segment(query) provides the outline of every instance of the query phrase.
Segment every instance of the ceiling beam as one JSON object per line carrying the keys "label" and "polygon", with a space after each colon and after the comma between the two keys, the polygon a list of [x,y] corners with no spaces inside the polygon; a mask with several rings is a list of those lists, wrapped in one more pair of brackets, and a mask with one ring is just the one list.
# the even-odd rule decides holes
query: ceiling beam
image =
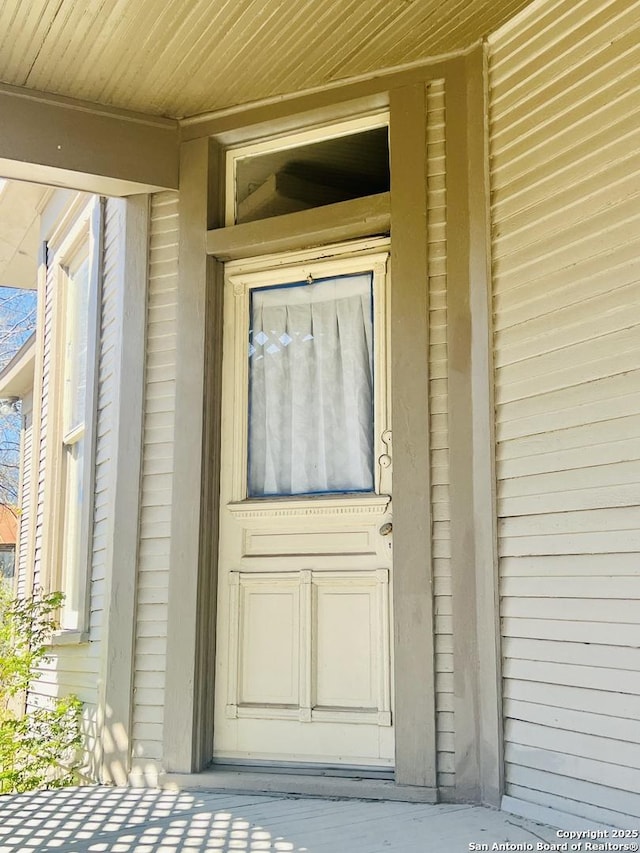
{"label": "ceiling beam", "polygon": [[0,177],[44,183],[102,194],[121,195],[177,188],[179,163],[179,124],[172,120],[137,114],[0,84],[0,114],[3,118],[0,140]]}

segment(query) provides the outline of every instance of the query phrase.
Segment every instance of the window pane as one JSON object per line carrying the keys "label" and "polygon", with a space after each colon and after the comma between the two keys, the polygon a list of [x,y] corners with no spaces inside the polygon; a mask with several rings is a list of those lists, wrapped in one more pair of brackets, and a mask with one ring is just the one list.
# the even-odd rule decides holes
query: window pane
{"label": "window pane", "polygon": [[373,490],[373,365],[372,272],[318,280],[311,283],[256,289],[251,294],[251,326],[249,334],[249,494],[254,496]]}
{"label": "window pane", "polygon": [[248,222],[388,191],[390,185],[388,127],[383,126],[358,131],[304,144],[240,156],[235,161],[235,219],[237,223]]}
{"label": "window pane", "polygon": [[74,269],[70,270],[68,278],[67,301],[67,381],[68,421],[65,426],[65,432],[70,432],[83,423],[85,415],[86,385],[87,370],[89,262],[88,256]]}
{"label": "window pane", "polygon": [[63,567],[63,588],[65,592],[65,600],[62,613],[62,628],[73,629],[78,627],[81,608],[79,583],[80,571],[84,571],[85,567],[81,565],[80,542],[81,542],[80,531],[83,503],[84,439],[80,438],[75,443],[65,446],[65,509]]}
{"label": "window pane", "polygon": [[15,546],[3,546],[0,550],[0,576],[10,580],[14,577],[15,561]]}

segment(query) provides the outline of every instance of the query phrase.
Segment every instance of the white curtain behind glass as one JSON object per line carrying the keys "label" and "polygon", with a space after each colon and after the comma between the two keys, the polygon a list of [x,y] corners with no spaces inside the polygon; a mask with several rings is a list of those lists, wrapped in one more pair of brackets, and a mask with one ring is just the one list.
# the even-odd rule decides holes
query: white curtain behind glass
{"label": "white curtain behind glass", "polygon": [[373,360],[372,337],[372,274],[367,273],[320,280],[311,284],[269,288],[252,291],[250,343],[249,494],[254,496],[343,491],[373,490]]}

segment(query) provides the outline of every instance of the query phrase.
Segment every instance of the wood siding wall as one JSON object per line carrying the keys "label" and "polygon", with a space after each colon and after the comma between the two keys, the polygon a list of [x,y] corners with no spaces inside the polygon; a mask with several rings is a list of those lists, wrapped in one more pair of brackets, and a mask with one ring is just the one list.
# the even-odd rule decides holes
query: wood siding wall
{"label": "wood siding wall", "polygon": [[34,589],[41,585],[41,567],[43,555],[44,514],[45,485],[47,473],[47,442],[49,427],[49,387],[52,375],[53,320],[54,308],[54,272],[49,251],[47,259],[46,273],[43,292],[39,292],[38,298],[44,300],[42,331],[42,364],[36,363],[36,370],[41,369],[41,388],[40,399],[34,402],[35,415],[39,417],[40,423],[38,447],[34,447],[34,461],[37,472],[37,488],[35,498],[35,518],[33,584]]}
{"label": "wood siding wall", "polygon": [[[32,474],[37,477],[34,511],[34,557],[32,589],[26,587],[28,581],[25,576],[25,593],[29,594],[42,586],[43,573],[42,566],[44,539],[44,514],[45,480],[48,468],[47,457],[49,414],[49,387],[52,371],[54,296],[54,277],[50,251],[47,257],[46,273],[44,283],[37,297],[45,303],[42,312],[42,360],[39,364],[36,360],[35,371],[41,373],[40,393],[34,404],[34,414],[39,420],[39,442],[33,447],[32,466]],[[40,679],[36,681],[27,697],[27,708],[39,707],[47,703],[49,697],[58,695],[56,682],[55,663],[51,661]]]}
{"label": "wood siding wall", "polygon": [[147,780],[162,756],[163,709],[165,697],[165,678],[172,479],[174,452],[175,374],[178,235],[178,195],[172,191],[152,195],[151,206],[144,423],[137,620],[134,674],[133,745],[134,775],[137,769]]}
{"label": "wood siding wall", "polygon": [[436,670],[437,754],[438,787],[451,787],[455,784],[453,654],[452,623],[449,470],[447,313],[446,172],[445,140],[446,134],[444,80],[439,80],[427,85],[427,221],[429,300],[429,384],[432,505],[432,542],[434,585],[434,611]]}
{"label": "wood siding wall", "polygon": [[614,826],[637,827],[640,810],[640,532],[640,277],[640,162],[638,158],[640,98],[640,3],[635,0],[543,1],[492,38],[490,46],[490,115],[495,336],[497,461],[504,672],[506,795],[517,801],[549,807]]}

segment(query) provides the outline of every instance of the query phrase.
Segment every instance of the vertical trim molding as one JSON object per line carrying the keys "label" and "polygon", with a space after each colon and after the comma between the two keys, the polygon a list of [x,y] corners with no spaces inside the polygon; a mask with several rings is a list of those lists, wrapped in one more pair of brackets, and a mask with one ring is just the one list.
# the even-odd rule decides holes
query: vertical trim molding
{"label": "vertical trim molding", "polygon": [[164,766],[167,771],[192,772],[196,761],[197,690],[198,608],[202,496],[203,422],[203,401],[205,389],[205,337],[208,259],[206,253],[206,234],[208,227],[209,166],[210,152],[209,139],[204,138],[182,144],[180,160],[177,333],[176,338],[176,388],[174,428],[175,446],[172,504],[168,607],[166,681],[163,745]]}
{"label": "vertical trim molding", "polygon": [[35,566],[38,496],[40,469],[40,455],[42,435],[41,421],[42,417],[43,372],[44,359],[44,330],[46,299],[48,252],[47,241],[40,241],[38,256],[36,326],[36,344],[34,366],[34,377],[32,419],[32,461],[31,480],[28,498],[30,503],[29,512],[30,523],[28,533],[25,584],[25,592],[27,596],[33,594]]}
{"label": "vertical trim molding", "polygon": [[82,609],[79,625],[80,630],[88,634],[90,627],[90,612],[94,530],[97,428],[99,390],[99,372],[104,264],[104,235],[106,198],[100,197],[93,202],[89,224],[89,249],[91,261],[91,274],[87,315],[88,323],[87,363],[84,442],[85,466],[82,483],[82,493],[90,497],[90,506],[84,509],[81,520],[79,535],[81,546],[79,581],[81,591]]}
{"label": "vertical trim molding", "polygon": [[118,313],[121,323],[116,372],[118,385],[114,421],[117,425],[113,450],[114,467],[111,493],[105,574],[107,587],[105,593],[107,611],[105,633],[102,639],[102,671],[104,675],[98,693],[99,763],[101,781],[121,785],[127,783],[131,759],[131,731],[136,590],[144,393],[149,197],[143,194],[127,200],[110,200],[110,204],[122,205],[123,227],[120,236]]}
{"label": "vertical trim molding", "polygon": [[455,707],[455,797],[459,800],[482,802],[499,806],[502,771],[500,720],[499,633],[497,578],[491,324],[490,228],[488,184],[486,76],[484,46],[458,62],[449,78],[446,95],[448,153],[449,267],[449,313],[448,317],[450,457],[451,463],[451,537]]}
{"label": "vertical trim molding", "polygon": [[[198,578],[197,613],[195,704],[195,721],[193,755],[193,770],[200,771],[211,762],[214,744],[215,670],[220,506],[219,502],[221,461],[222,351],[223,319],[224,266],[210,257],[206,261],[205,345],[204,358],[204,397],[200,526],[199,574]],[[208,140],[208,173],[207,228],[217,227],[223,220],[224,182],[225,176],[223,151],[214,140]]]}
{"label": "vertical trim molding", "polygon": [[393,585],[396,769],[396,784],[436,788],[436,745],[430,483],[428,370],[428,280],[427,257],[427,161],[426,92],[424,82],[391,91],[390,98],[391,207],[391,372],[395,494],[393,498],[394,550],[394,578]]}
{"label": "vertical trim molding", "polygon": [[201,518],[201,539],[197,621],[198,629],[196,652],[196,714],[194,756],[194,771],[203,770],[211,760],[213,749],[215,690],[215,668],[217,609],[219,524],[220,509],[219,504],[221,457],[221,386],[224,266],[209,258],[208,288],[206,310],[206,329],[203,459]]}
{"label": "vertical trim molding", "polygon": [[471,385],[473,405],[473,478],[475,547],[478,708],[478,742],[480,773],[480,801],[498,807],[503,790],[504,756],[502,729],[502,700],[497,536],[496,470],[495,463],[495,409],[494,405],[492,303],[488,129],[488,68],[486,48],[483,44],[466,58],[468,87],[467,98],[470,235],[470,293],[472,368]]}

